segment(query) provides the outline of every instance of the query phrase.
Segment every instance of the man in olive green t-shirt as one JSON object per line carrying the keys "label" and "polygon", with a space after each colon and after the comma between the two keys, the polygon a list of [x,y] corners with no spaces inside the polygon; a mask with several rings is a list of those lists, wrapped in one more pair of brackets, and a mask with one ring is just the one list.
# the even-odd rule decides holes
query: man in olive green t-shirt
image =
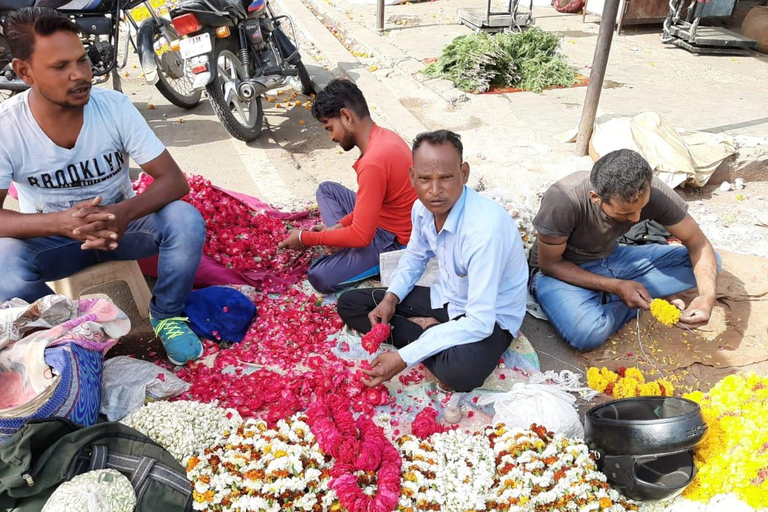
{"label": "man in olive green t-shirt", "polygon": [[[533,223],[538,232],[538,239],[530,254],[531,289],[551,323],[564,340],[579,350],[591,350],[601,345],[624,324],[634,318],[638,309],[649,309],[652,298],[669,296],[698,286],[698,294],[682,312],[679,324],[692,328],[708,323],[714,303],[719,260],[711,244],[687,211],[687,205],[670,187],[653,177],[651,167],[640,154],[630,150],[618,150],[608,154],[596,162],[591,172],[577,172],[566,177],[551,186],[543,196],[540,209]],[[651,219],[664,226],[683,245],[665,245],[619,246],[616,241],[631,229],[635,223]]]}

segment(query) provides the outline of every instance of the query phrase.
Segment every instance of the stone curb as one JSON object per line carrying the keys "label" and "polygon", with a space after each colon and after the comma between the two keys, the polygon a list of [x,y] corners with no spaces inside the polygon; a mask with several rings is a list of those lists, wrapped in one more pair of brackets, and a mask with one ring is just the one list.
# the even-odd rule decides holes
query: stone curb
{"label": "stone curb", "polygon": [[398,70],[417,85],[426,87],[449,103],[454,103],[458,101],[467,101],[468,95],[464,92],[457,89],[452,82],[444,79],[431,79],[427,77],[423,80],[419,80],[415,75],[423,72],[426,67],[424,63],[412,57],[380,35],[345,18],[343,14],[326,2],[315,0],[305,0],[305,2],[311,4],[312,8],[323,17],[331,21],[335,27],[342,29],[348,38],[374,55],[388,66]]}

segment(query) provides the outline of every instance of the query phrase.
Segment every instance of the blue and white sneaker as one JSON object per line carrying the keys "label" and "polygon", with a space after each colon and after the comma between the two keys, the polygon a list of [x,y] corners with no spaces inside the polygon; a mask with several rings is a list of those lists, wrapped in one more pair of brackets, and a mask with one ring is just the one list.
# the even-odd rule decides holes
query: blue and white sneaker
{"label": "blue and white sneaker", "polygon": [[189,362],[200,358],[205,350],[199,338],[190,328],[187,323],[189,318],[179,317],[174,317],[158,320],[149,318],[156,334],[160,339],[164,346],[169,360],[176,365],[184,365]]}

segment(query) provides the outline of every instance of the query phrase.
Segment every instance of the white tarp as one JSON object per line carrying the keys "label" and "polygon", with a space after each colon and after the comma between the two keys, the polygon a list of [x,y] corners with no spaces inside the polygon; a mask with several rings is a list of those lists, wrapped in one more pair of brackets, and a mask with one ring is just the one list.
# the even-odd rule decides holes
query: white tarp
{"label": "white tarp", "polygon": [[[690,185],[699,187],[705,185],[720,163],[738,151],[738,144],[735,138],[723,133],[693,132],[677,129],[656,112],[645,112],[632,117],[601,115],[596,119],[590,146],[590,155],[595,160],[612,151],[620,149],[632,149],[643,155],[654,170],[657,177],[673,188],[684,183]],[[567,143],[575,141],[576,129],[558,137]]]}

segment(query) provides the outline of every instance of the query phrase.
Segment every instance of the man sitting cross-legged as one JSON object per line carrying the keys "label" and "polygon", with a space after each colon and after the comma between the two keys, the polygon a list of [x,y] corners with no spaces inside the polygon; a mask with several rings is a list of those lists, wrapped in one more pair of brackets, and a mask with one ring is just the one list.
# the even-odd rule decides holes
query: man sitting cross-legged
{"label": "man sitting cross-legged", "polygon": [[[578,172],[564,178],[550,187],[543,196],[540,209],[533,222],[539,236],[530,257],[532,271],[531,289],[555,329],[566,342],[580,350],[591,350],[601,345],[614,333],[637,314],[637,309],[649,309],[652,298],[666,297],[698,286],[698,295],[681,314],[679,323],[690,328],[707,324],[714,305],[717,271],[717,256],[711,244],[687,211],[687,205],[673,190],[652,175],[652,169],[641,155],[631,150],[620,150],[609,153],[596,162],[591,172]],[[655,220],[682,242],[683,246],[663,245],[619,246],[616,241],[642,220]]]}
{"label": "man sitting cross-legged", "polygon": [[346,80],[333,80],[318,95],[313,105],[313,114],[323,125],[332,141],[339,144],[346,152],[358,147],[362,155],[353,166],[357,174],[358,194],[338,183],[321,182],[316,194],[323,224],[314,227],[309,231],[293,230],[288,238],[280,244],[281,248],[302,250],[310,246],[322,246],[325,253],[311,264],[307,279],[318,292],[331,293],[379,274],[379,255],[384,252],[397,250],[407,243],[411,231],[410,212],[416,196],[407,175],[412,161],[409,146],[399,135],[375,124],[371,118],[363,93],[353,82]]}
{"label": "man sitting cross-legged", "polygon": [[[179,167],[127,97],[112,91],[92,87],[91,67],[76,27],[68,18],[48,8],[26,8],[9,14],[4,31],[14,58],[13,69],[32,89],[0,104],[0,266],[4,274],[0,282],[0,303],[16,297],[32,302],[52,292],[45,282],[61,279],[100,262],[139,259],[159,253],[158,276],[151,305],[151,321],[171,361],[179,365],[202,356],[203,346],[181,316],[200,261],[206,230],[201,216],[193,206],[178,200],[188,192],[189,186]],[[129,156],[156,180],[140,196],[134,197],[129,176]],[[21,214],[2,208],[11,182],[18,190]]]}
{"label": "man sitting cross-legged", "polygon": [[[527,267],[521,238],[514,221],[501,206],[466,186],[470,170],[468,164],[462,160],[463,147],[458,134],[443,130],[419,135],[413,145],[413,165],[409,175],[419,199],[412,209],[413,230],[409,244],[394,273],[389,288],[351,290],[343,294],[338,300],[338,313],[347,325],[361,332],[368,332],[373,324],[388,323],[392,328],[391,341],[399,351],[381,354],[374,359],[366,385],[374,386],[389,380],[407,367],[422,362],[439,380],[443,387],[463,392],[480,387],[494,369],[522,323],[526,305]],[[415,286],[432,257],[437,257],[440,271],[438,281],[430,288]]]}

